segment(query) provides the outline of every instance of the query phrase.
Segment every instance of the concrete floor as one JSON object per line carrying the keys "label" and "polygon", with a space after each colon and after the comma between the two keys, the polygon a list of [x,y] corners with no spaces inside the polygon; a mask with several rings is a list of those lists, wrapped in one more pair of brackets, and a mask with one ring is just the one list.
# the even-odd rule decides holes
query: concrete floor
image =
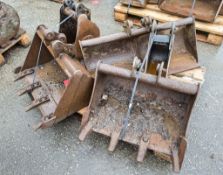
{"label": "concrete floor", "polygon": [[[157,174],[161,175],[172,174],[171,167],[167,162],[161,161],[149,153],[143,163],[136,163],[137,148],[125,143],[120,143],[113,154],[108,153],[107,148],[109,140],[96,134],[92,134],[85,142],[81,143],[78,139],[80,121],[75,115],[53,127],[46,130],[33,131],[31,126],[39,121],[40,112],[36,109],[26,113],[23,107],[30,103],[30,99],[27,95],[18,98],[15,92],[23,86],[22,81],[16,83],[12,82],[14,78],[13,69],[22,64],[26,56],[28,50],[18,46],[6,53],[7,64],[0,68],[0,164],[0,174],[59,174],[81,174],[85,175],[94,174],[106,175],[147,174]],[[188,131],[188,148],[182,169],[181,174],[187,175],[192,174],[204,174],[212,175],[223,174],[223,115],[223,110],[222,106],[223,102],[223,48],[199,43],[198,48],[200,63],[207,67],[206,80],[202,88],[191,118]],[[46,0],[2,0],[16,8],[21,18],[21,24],[32,37],[38,24],[44,24],[53,28],[58,22],[59,9],[60,5]],[[86,1],[86,5],[92,9],[92,20],[98,24],[101,30],[103,35],[117,32],[122,30],[121,25],[113,21],[113,8],[118,0],[99,0],[100,4],[94,5],[90,1]]]}

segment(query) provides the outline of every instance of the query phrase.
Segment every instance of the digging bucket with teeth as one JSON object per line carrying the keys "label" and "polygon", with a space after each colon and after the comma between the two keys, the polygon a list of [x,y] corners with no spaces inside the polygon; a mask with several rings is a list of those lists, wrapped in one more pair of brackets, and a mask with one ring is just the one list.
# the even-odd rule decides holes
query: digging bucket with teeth
{"label": "digging bucket with teeth", "polygon": [[[16,80],[23,79],[28,83],[27,87],[19,91],[17,95],[21,95],[27,93],[31,95],[33,99],[32,103],[26,108],[26,111],[39,107],[42,114],[41,122],[35,128],[44,128],[49,127],[76,112],[77,112],[88,105],[92,90],[93,84],[93,79],[83,65],[78,60],[71,57],[63,52],[59,52],[56,43],[54,42],[66,45],[66,36],[63,34],[49,31],[44,25],[39,26],[35,35],[30,49],[23,65],[20,69],[17,69],[18,73]],[[67,50],[66,46],[63,47]]]}
{"label": "digging bucket with teeth", "polygon": [[132,29],[130,34],[125,32],[122,32],[110,35],[87,40],[80,41],[80,45],[82,50],[84,61],[86,67],[89,72],[95,72],[96,66],[98,61],[101,60],[103,63],[125,68],[130,69],[132,68],[133,61],[135,57],[142,61],[147,49],[148,40],[151,30],[151,28],[155,28],[156,34],[152,49],[150,54],[151,60],[150,58],[151,63],[147,63],[152,67],[147,67],[147,73],[154,73],[154,68],[156,71],[158,64],[159,66],[161,62],[165,62],[164,66],[167,75],[173,74],[199,67],[198,60],[196,41],[196,32],[194,24],[194,18],[190,17],[183,19],[179,20],[173,23],[169,23],[159,24],[156,26],[152,26],[152,23],[148,28],[148,25],[142,28],[138,29]]}
{"label": "digging bucket with teeth", "polygon": [[[111,137],[111,139],[108,150],[113,151],[120,140],[139,146],[137,160],[142,162],[148,148],[157,154],[172,162],[174,171],[178,172],[181,168],[187,144],[186,139],[186,131],[191,112],[199,90],[199,84],[192,84],[169,79],[167,75],[178,72],[199,67],[197,55],[196,42],[194,24],[194,19],[190,17],[172,23],[168,23],[157,25],[155,21],[148,25],[144,28],[133,31],[129,34],[122,33],[81,42],[85,65],[90,72],[96,70],[96,75],[90,103],[82,119],[82,128],[79,136],[80,140],[84,140],[88,134],[92,131]],[[141,61],[141,65],[139,69],[133,70],[128,66],[132,64],[134,57],[138,57]],[[155,63],[157,65],[155,73],[150,71],[150,66]]]}
{"label": "digging bucket with teeth", "polygon": [[186,136],[187,127],[190,117],[199,89],[199,85],[182,82],[149,74],[142,73],[137,88],[130,117],[128,119],[128,124],[123,136],[120,135],[123,130],[125,119],[128,109],[129,101],[132,91],[133,86],[137,76],[136,72],[106,64],[98,63],[93,91],[88,109],[82,119],[82,129],[79,136],[79,140],[84,140],[89,133],[94,132],[102,134],[111,138],[108,150],[110,151],[114,151],[119,140],[138,146],[138,153],[137,160],[140,162],[144,160],[147,150],[152,150],[161,155],[172,162],[174,171],[178,172],[181,167],[187,145]]}
{"label": "digging bucket with teeth", "polygon": [[223,2],[222,0],[178,0],[160,0],[159,3],[159,7],[163,10],[172,14],[175,14],[183,16],[187,16],[194,15],[195,18],[199,20],[210,22],[214,22],[214,21],[220,12],[221,8],[222,8]]}
{"label": "digging bucket with teeth", "polygon": [[88,106],[93,86],[93,78],[83,64],[79,41],[91,38],[97,37],[101,34],[96,24],[90,21],[90,10],[80,3],[75,4],[72,0],[65,0],[63,5],[60,10],[60,31],[65,33],[60,33],[49,30],[46,26],[40,25],[37,29],[30,49],[22,67],[17,68],[15,72],[19,74],[15,80],[24,79],[28,82],[28,86],[22,89],[18,93],[18,95],[28,93],[32,96],[33,100],[31,104],[25,109],[28,111],[34,108],[38,107],[42,113],[42,118],[40,123],[35,128],[44,128],[49,127],[56,123],[61,121],[72,114],[87,106]]}

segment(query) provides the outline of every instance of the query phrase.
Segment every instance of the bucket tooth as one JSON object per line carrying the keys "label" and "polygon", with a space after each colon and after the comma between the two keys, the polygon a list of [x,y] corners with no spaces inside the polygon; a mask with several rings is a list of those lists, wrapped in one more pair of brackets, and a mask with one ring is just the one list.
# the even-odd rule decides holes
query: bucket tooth
{"label": "bucket tooth", "polygon": [[36,82],[32,84],[31,84],[24,88],[18,91],[18,95],[20,96],[26,93],[29,93],[35,89],[39,87],[41,87],[41,83],[40,82]]}
{"label": "bucket tooth", "polygon": [[137,157],[137,161],[139,162],[143,162],[145,156],[148,148],[149,141],[146,141],[142,138],[140,142],[138,153]]}
{"label": "bucket tooth", "polygon": [[177,148],[173,148],[172,151],[172,159],[173,165],[172,163],[173,169],[173,171],[177,173],[178,172],[180,171],[180,164],[179,159],[178,152]]}
{"label": "bucket tooth", "polygon": [[40,105],[49,101],[50,101],[49,97],[47,96],[45,96],[38,99],[35,99],[31,104],[26,107],[26,112],[29,111],[34,108],[39,106]]}
{"label": "bucket tooth", "polygon": [[92,128],[93,130],[91,123],[90,125],[90,121],[81,131],[80,136],[79,134],[79,138],[81,141],[85,140],[85,139],[90,132],[92,132]]}
{"label": "bucket tooth", "polygon": [[42,128],[43,123],[41,122],[39,122],[39,123],[33,126],[33,130],[36,131],[41,128]]}
{"label": "bucket tooth", "polygon": [[14,81],[17,81],[25,77],[25,76],[30,75],[34,73],[34,69],[28,69],[26,70],[25,70],[19,73],[19,74]]}
{"label": "bucket tooth", "polygon": [[110,152],[113,152],[115,149],[118,143],[120,135],[120,132],[116,132],[116,131],[112,133],[111,136],[110,143],[108,149]]}
{"label": "bucket tooth", "polygon": [[89,119],[89,117],[90,111],[88,107],[87,107],[83,108],[83,109],[79,111],[79,114],[83,115],[82,116],[81,124],[80,129],[80,130],[85,126]]}
{"label": "bucket tooth", "polygon": [[50,127],[54,125],[56,118],[53,114],[50,114],[50,115],[43,117],[41,122],[40,122],[36,125],[33,126],[33,128],[35,131],[39,129],[42,129]]}

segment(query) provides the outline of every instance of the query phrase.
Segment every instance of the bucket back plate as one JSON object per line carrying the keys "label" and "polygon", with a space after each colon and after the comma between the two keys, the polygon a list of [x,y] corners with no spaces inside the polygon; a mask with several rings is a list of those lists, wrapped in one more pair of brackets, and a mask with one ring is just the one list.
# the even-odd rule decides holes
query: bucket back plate
{"label": "bucket back plate", "polygon": [[[209,22],[213,22],[218,15],[223,3],[223,1],[221,0],[196,0],[193,12],[192,14],[196,17],[195,18],[200,20]],[[159,3],[159,7],[163,10],[167,12],[183,16],[189,16],[190,14],[193,2],[193,0],[161,0]]]}

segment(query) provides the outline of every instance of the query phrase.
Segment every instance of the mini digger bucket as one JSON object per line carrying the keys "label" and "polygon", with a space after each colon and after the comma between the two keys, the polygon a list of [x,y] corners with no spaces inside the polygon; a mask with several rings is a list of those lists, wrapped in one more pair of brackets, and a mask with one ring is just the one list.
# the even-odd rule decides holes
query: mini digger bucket
{"label": "mini digger bucket", "polygon": [[99,29],[96,24],[91,21],[90,22],[91,14],[90,10],[81,3],[76,3],[75,4],[73,0],[65,0],[60,10],[60,25],[59,32],[65,34],[67,38],[67,43],[72,44],[74,46],[70,45],[68,50],[73,50],[75,57],[76,58],[80,60],[83,58],[79,43],[80,40],[84,40],[92,38],[99,37],[100,33]]}
{"label": "mini digger bucket", "polygon": [[184,16],[190,16],[191,14],[195,16],[195,18],[200,20],[210,22],[214,22],[214,21],[218,15],[222,7],[223,3],[223,1],[221,0],[177,0],[160,0],[159,3],[159,7],[163,10],[170,13],[179,15]]}
{"label": "mini digger bucket", "polygon": [[[91,11],[81,3],[76,3],[72,0],[64,0],[63,4],[60,9],[60,22],[64,22],[62,21],[66,20],[66,22],[61,24],[59,28],[59,32],[65,34],[67,38],[67,42],[70,43],[74,43],[77,37],[76,36],[78,24],[78,18],[81,14],[85,14],[90,21],[91,17]],[[70,15],[74,15],[70,18],[69,17]],[[67,19],[68,18],[70,19]]]}
{"label": "mini digger bucket", "polygon": [[132,105],[133,106],[131,114],[128,120],[127,128],[125,130],[125,134],[121,136],[124,127],[125,117],[128,111],[129,100],[131,96],[133,84],[136,80],[136,72],[106,64],[99,63],[97,67],[95,82],[89,106],[87,111],[83,117],[83,127],[79,136],[79,140],[84,140],[91,131],[102,134],[111,138],[108,150],[113,152],[119,140],[124,141],[139,147],[137,159],[140,163],[144,159],[147,149],[152,150],[166,159],[171,161],[173,165],[174,171],[178,172],[181,168],[187,146],[186,135],[187,127],[193,106],[199,90],[199,85],[187,83],[143,73],[139,79],[138,87],[135,93],[135,99]]}
{"label": "mini digger bucket", "polygon": [[[23,65],[20,69],[17,69],[19,72],[16,80],[25,79],[28,84],[28,86],[18,92],[19,96],[26,93],[30,94],[33,99],[32,103],[27,107],[27,111],[38,106],[42,114],[41,122],[35,128],[44,128],[49,127],[87,106],[89,103],[93,85],[93,79],[82,64],[77,59],[73,59],[68,55],[65,52],[72,52],[72,45],[66,46],[66,36],[60,33],[52,32],[42,25],[38,27],[26,59]],[[62,47],[64,52],[61,52]]]}
{"label": "mini digger bucket", "polygon": [[[136,56],[141,62],[146,53],[148,42],[149,36],[153,27],[155,31],[155,37],[149,57],[150,62],[147,63],[147,73],[157,74],[156,70],[161,63],[164,62],[165,74],[168,75],[177,73],[199,67],[196,43],[196,33],[194,23],[194,19],[190,17],[183,19],[179,20],[172,23],[167,23],[156,25],[154,23],[150,24],[150,28],[146,23],[147,26],[139,29],[131,29],[130,33],[122,32],[106,36],[104,36],[88,40],[80,41],[80,45],[82,50],[84,60],[86,67],[89,72],[95,72],[96,66],[99,60],[106,64],[112,65],[129,69],[132,69],[132,65]],[[150,21],[147,16],[143,21]]]}

